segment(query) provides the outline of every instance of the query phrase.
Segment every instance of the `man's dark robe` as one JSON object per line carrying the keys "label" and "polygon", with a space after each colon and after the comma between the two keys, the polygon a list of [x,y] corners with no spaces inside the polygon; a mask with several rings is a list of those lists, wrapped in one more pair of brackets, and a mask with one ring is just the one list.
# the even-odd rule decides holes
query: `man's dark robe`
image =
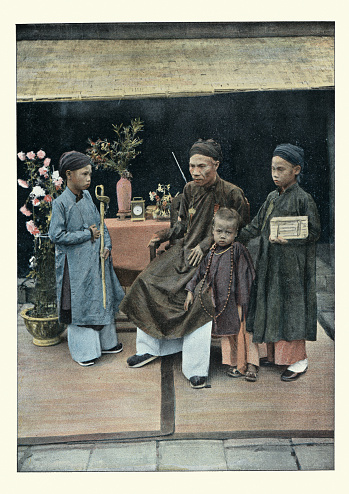
{"label": "man's dark robe", "polygon": [[[189,265],[188,256],[193,248],[199,244],[205,256],[213,243],[212,230],[212,222],[215,206],[232,208],[238,211],[245,223],[248,216],[248,204],[242,190],[236,186],[223,180],[217,175],[215,183],[210,186],[199,186],[193,182],[189,182],[184,189],[179,214],[181,221],[176,223],[173,228],[161,234],[161,240],[180,238],[169,250],[154,259],[137,278],[124,298],[120,308],[138,327],[151,336],[161,339],[170,339],[182,337],[212,320],[201,307],[193,307],[188,313],[183,309],[186,296],[185,286],[195,273],[196,267]],[[211,298],[207,292],[205,302],[213,314],[213,308]]]}
{"label": "man's dark robe", "polygon": [[[256,266],[256,277],[251,290],[251,296],[247,319],[247,330],[253,333],[253,341],[257,343],[268,342],[276,342],[280,340],[292,341],[304,339],[312,341],[316,341],[317,323],[316,280],[316,242],[320,235],[320,223],[317,208],[313,198],[296,183],[280,194],[278,190],[271,192],[255,217],[250,224],[243,228],[238,236],[239,242],[246,243],[251,239],[260,235],[260,243]],[[270,219],[281,216],[307,216],[309,236],[305,239],[292,239],[286,244],[271,243],[269,239],[270,227]]]}

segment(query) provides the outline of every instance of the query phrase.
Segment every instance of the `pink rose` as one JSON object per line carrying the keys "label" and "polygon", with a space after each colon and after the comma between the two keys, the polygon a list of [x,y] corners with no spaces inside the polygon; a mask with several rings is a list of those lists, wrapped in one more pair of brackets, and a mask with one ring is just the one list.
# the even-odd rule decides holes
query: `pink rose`
{"label": "pink rose", "polygon": [[46,154],[43,150],[39,150],[37,153],[37,157],[40,159],[43,159],[46,155]]}
{"label": "pink rose", "polygon": [[40,175],[44,175],[46,179],[48,177],[48,173],[47,175],[48,169],[45,167],[41,167],[40,169],[39,167],[39,171],[38,169]]}
{"label": "pink rose", "polygon": [[33,214],[27,209],[26,205],[24,205],[20,208],[20,212],[26,216],[30,216]]}
{"label": "pink rose", "polygon": [[22,161],[25,161],[26,157],[26,156],[24,152],[20,152],[17,154],[18,158]]}
{"label": "pink rose", "polygon": [[18,179],[18,183],[21,187],[26,188],[30,187],[29,186],[29,184],[25,181],[21,179]]}
{"label": "pink rose", "polygon": [[50,165],[51,160],[50,158],[46,158],[44,161],[44,166],[47,167]]}
{"label": "pink rose", "polygon": [[52,202],[52,198],[49,194],[45,195],[44,200],[44,201],[48,203]]}
{"label": "pink rose", "polygon": [[40,234],[40,231],[33,221],[34,220],[29,220],[31,221],[26,222],[26,226],[28,231],[33,235],[37,235]]}
{"label": "pink rose", "polygon": [[39,205],[40,203],[39,199],[35,198],[32,200],[32,204],[35,206]]}
{"label": "pink rose", "polygon": [[56,188],[56,190],[59,190],[60,189],[63,182],[63,179],[60,177],[56,178],[53,178],[53,182]]}
{"label": "pink rose", "polygon": [[26,155],[28,159],[35,159],[36,156],[34,152],[32,151],[30,152],[28,152],[27,155]]}

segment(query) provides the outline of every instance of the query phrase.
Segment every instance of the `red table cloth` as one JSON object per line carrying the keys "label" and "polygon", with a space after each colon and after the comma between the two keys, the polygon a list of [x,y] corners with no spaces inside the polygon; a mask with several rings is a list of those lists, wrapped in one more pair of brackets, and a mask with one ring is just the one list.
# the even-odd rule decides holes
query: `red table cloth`
{"label": "red table cloth", "polygon": [[105,223],[108,229],[112,243],[112,253],[114,269],[122,286],[130,286],[141,271],[147,266],[150,261],[150,256],[148,244],[154,233],[170,226],[170,222],[166,221],[147,220],[143,221],[119,220],[115,218],[106,218]]}

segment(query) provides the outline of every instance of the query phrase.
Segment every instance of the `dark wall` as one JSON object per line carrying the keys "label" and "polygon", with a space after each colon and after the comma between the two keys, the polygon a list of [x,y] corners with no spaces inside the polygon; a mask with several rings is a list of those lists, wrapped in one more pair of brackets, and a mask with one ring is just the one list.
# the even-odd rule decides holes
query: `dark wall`
{"label": "dark wall", "polygon": [[[224,161],[219,170],[220,177],[238,185],[243,189],[251,204],[251,215],[255,214],[267,195],[274,187],[270,174],[270,165],[273,148],[279,143],[288,142],[301,145],[305,149],[307,162],[301,184],[305,190],[312,194],[319,207],[322,224],[321,242],[333,241],[332,223],[330,219],[330,205],[335,199],[329,196],[331,174],[330,169],[329,142],[333,141],[334,90],[294,91],[247,92],[188,98],[167,98],[112,101],[19,103],[17,110],[18,132],[18,151],[38,151],[41,147],[52,160],[52,164],[57,168],[59,157],[64,151],[75,149],[84,153],[88,145],[87,138],[113,138],[112,123],[128,124],[132,118],[139,117],[144,121],[145,127],[142,137],[145,142],[140,146],[141,154],[132,162],[131,169],[133,176],[133,196],[142,196],[150,204],[148,192],[156,188],[158,183],[170,183],[172,195],[181,191],[185,183],[172,156],[174,152],[188,180],[188,149],[197,138],[214,138],[222,144]],[[25,228],[26,218],[19,212],[18,221],[18,259],[19,275],[24,276],[27,272],[28,260],[31,254],[32,238]],[[108,217],[115,217],[117,211],[115,185],[118,178],[116,174],[99,171],[94,172],[93,182],[90,190],[94,196],[94,186],[103,182],[105,193],[111,197]],[[26,190],[18,188],[18,208],[25,202]],[[22,163],[18,163],[18,177],[23,177]]]}

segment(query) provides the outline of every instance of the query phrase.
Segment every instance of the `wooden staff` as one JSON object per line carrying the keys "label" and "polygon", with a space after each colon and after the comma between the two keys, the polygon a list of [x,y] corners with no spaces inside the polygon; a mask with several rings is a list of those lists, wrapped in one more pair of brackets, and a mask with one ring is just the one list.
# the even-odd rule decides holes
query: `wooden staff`
{"label": "wooden staff", "polygon": [[[95,187],[95,193],[96,197],[100,202],[100,233],[101,231],[100,240],[100,255],[101,259],[102,277],[103,299],[103,305],[106,309],[106,293],[105,270],[104,246],[104,220],[105,204],[108,204],[110,202],[110,198],[104,195],[104,185],[99,185]],[[99,187],[101,191],[99,195],[97,191]]]}

